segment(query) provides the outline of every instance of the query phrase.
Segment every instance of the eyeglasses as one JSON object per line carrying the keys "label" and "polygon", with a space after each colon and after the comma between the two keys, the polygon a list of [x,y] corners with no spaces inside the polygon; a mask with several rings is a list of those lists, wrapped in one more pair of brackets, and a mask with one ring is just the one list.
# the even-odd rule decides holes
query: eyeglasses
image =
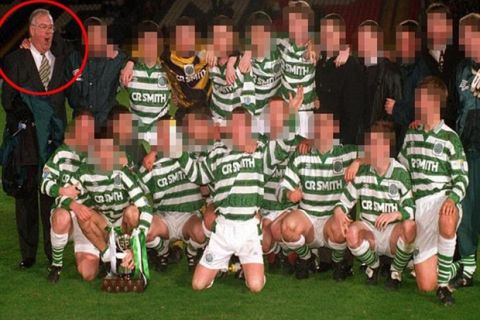
{"label": "eyeglasses", "polygon": [[45,24],[33,24],[31,25],[39,28],[42,30],[55,31],[55,26],[53,24],[49,25]]}

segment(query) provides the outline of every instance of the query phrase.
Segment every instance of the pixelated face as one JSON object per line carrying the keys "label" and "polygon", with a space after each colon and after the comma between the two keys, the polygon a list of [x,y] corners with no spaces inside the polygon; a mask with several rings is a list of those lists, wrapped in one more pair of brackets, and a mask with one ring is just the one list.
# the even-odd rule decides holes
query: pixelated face
{"label": "pixelated face", "polygon": [[191,25],[179,25],[181,26],[176,26],[175,31],[175,39],[174,48],[177,52],[186,54],[191,55],[195,52],[196,46],[196,37],[197,37],[196,33],[195,26]]}
{"label": "pixelated face", "polygon": [[341,46],[344,42],[345,38],[345,31],[342,25],[341,28],[339,21],[327,19],[328,20],[322,21],[320,32],[320,42],[321,50],[325,52],[329,55],[335,55],[341,50]]}
{"label": "pixelated face", "polygon": [[234,50],[234,34],[231,26],[223,25],[215,25],[213,28],[213,49],[216,56],[220,57],[224,57],[228,55]]}
{"label": "pixelated face", "polygon": [[93,139],[95,127],[94,122],[94,117],[87,115],[81,115],[75,118],[74,141],[76,149],[77,149],[83,152],[87,151],[89,146]]}
{"label": "pixelated face", "polygon": [[334,120],[333,114],[319,113],[321,114],[314,114],[314,141],[317,146],[322,142],[329,142],[333,141],[335,133],[338,133],[338,122]]}
{"label": "pixelated face", "polygon": [[441,94],[438,89],[426,88],[417,88],[415,92],[415,105],[416,119],[419,119],[423,122],[428,122],[429,119],[435,116],[439,116],[441,108]]}
{"label": "pixelated face", "polygon": [[446,13],[431,13],[427,15],[427,36],[429,44],[429,49],[443,49],[446,45],[450,44],[452,39],[453,29],[452,20],[447,17]]}
{"label": "pixelated face", "polygon": [[464,50],[466,57],[474,59],[476,62],[480,62],[480,31],[476,31],[470,26],[462,26],[460,30],[460,44]]}
{"label": "pixelated face", "polygon": [[171,136],[170,127],[170,120],[159,120],[157,123],[157,150],[156,150],[160,155],[164,157],[168,157],[170,149],[170,140]]}
{"label": "pixelated face", "polygon": [[87,31],[88,35],[89,48],[92,53],[104,53],[106,47],[108,43],[107,34],[107,30],[106,26],[102,25],[93,25],[88,27]]}
{"label": "pixelated face", "polygon": [[263,25],[255,25],[252,26],[248,36],[251,40],[251,45],[252,53],[254,57],[264,57],[269,54],[270,49],[271,45],[271,32],[269,28]]}
{"label": "pixelated face", "polygon": [[390,141],[388,137],[382,132],[374,132],[366,133],[365,150],[365,157],[368,163],[374,164],[386,159],[390,157]]}
{"label": "pixelated face", "polygon": [[250,116],[245,114],[232,114],[232,118],[230,123],[231,125],[232,142],[234,147],[243,150],[246,146],[250,144],[252,139],[251,134],[252,136],[251,129]]}
{"label": "pixelated face", "polygon": [[379,46],[380,34],[370,26],[365,26],[359,29],[358,38],[358,46],[359,56],[365,58],[369,58],[378,57],[380,48]]}
{"label": "pixelated face", "polygon": [[103,171],[111,171],[115,167],[114,150],[114,143],[113,139],[96,139],[94,143],[94,150],[92,154],[93,159],[89,159],[89,163],[93,163],[95,165]]}
{"label": "pixelated face", "polygon": [[122,113],[117,116],[113,121],[113,127],[114,139],[119,142],[125,144],[129,144],[132,142],[133,134],[133,121],[131,113]]}
{"label": "pixelated face", "polygon": [[290,38],[294,40],[297,45],[304,45],[309,39],[309,22],[308,17],[306,13],[293,12],[288,14],[288,31],[290,35]]}
{"label": "pixelated face", "polygon": [[207,145],[212,138],[211,126],[213,125],[207,120],[199,117],[195,114],[187,114],[186,119],[186,124],[187,124],[184,128],[186,131],[190,144],[197,145]]}
{"label": "pixelated face", "polygon": [[146,61],[156,61],[159,54],[159,48],[160,40],[157,32],[144,32],[139,35],[138,42],[138,46],[140,57]]}
{"label": "pixelated face", "polygon": [[416,56],[417,51],[419,47],[419,40],[416,36],[415,32],[407,31],[396,31],[396,49],[399,56],[402,60],[407,61],[414,61]]}
{"label": "pixelated face", "polygon": [[268,111],[269,119],[270,137],[272,140],[284,138],[285,128],[288,127],[289,113],[288,107],[285,102],[281,99],[272,99],[269,103]]}
{"label": "pixelated face", "polygon": [[40,14],[33,19],[32,23],[29,28],[30,33],[31,37],[31,42],[36,49],[41,53],[44,53],[50,50],[52,44],[54,31],[54,24],[51,16],[44,14]]}

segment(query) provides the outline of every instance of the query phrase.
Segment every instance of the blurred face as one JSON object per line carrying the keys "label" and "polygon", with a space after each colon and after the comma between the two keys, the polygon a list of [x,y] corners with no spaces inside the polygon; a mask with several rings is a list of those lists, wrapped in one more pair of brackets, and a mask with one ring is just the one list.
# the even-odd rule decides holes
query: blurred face
{"label": "blurred face", "polygon": [[94,143],[93,159],[90,159],[94,165],[102,171],[105,172],[113,170],[114,168],[118,168],[118,166],[115,162],[114,147],[114,143],[113,139],[97,139]]}
{"label": "blurred face", "polygon": [[446,46],[451,43],[452,36],[453,32],[452,20],[447,18],[447,15],[444,13],[431,13],[427,15],[427,31],[428,45],[430,49],[441,50]]}
{"label": "blurred face", "polygon": [[341,28],[339,22],[335,20],[327,20],[322,22],[321,26],[320,35],[320,42],[321,50],[325,52],[330,56],[337,55],[340,50],[341,50],[341,46],[344,42],[345,38],[345,32],[344,28]]}
{"label": "blurred face", "polygon": [[259,26],[252,26],[249,36],[251,40],[252,48],[252,53],[254,57],[263,57],[267,56],[270,52],[271,42],[271,33],[268,27],[261,25]]}
{"label": "blurred face", "polygon": [[211,124],[208,120],[204,119],[200,119],[197,115],[193,114],[187,114],[186,118],[187,124],[185,128],[190,144],[197,145],[204,145],[209,144],[209,141],[212,140],[212,136],[210,128],[211,128]]}
{"label": "blurred face", "polygon": [[289,115],[288,107],[285,105],[284,101],[279,99],[275,99],[270,101],[268,110],[269,114],[269,119],[270,137],[272,140],[286,138],[288,137],[284,137],[285,129],[288,125]]}
{"label": "blurred face", "polygon": [[250,116],[243,114],[232,114],[231,126],[232,130],[232,141],[233,147],[239,150],[244,150],[244,148],[252,142],[251,131]]}
{"label": "blurred face", "polygon": [[168,120],[159,120],[157,123],[157,140],[158,142],[157,147],[157,151],[160,155],[164,157],[168,157],[170,153],[170,121]]}
{"label": "blurred face", "polygon": [[388,137],[384,133],[380,132],[372,132],[367,134],[365,150],[365,155],[367,162],[374,165],[384,163],[384,161],[390,157],[390,141]]}
{"label": "blurred face", "polygon": [[86,152],[93,139],[94,135],[94,118],[86,115],[82,115],[75,118],[74,140],[75,148],[82,152]]}
{"label": "blurred face", "polygon": [[378,57],[380,48],[379,47],[379,37],[380,37],[379,33],[373,30],[371,26],[366,26],[361,28],[360,28],[358,36],[358,42],[359,56],[363,58],[371,58]]}
{"label": "blurred face", "polygon": [[234,35],[231,26],[221,25],[217,25],[213,27],[213,48],[216,56],[220,57],[224,57],[229,55],[229,53],[233,52],[234,48]]}
{"label": "blurred face", "polygon": [[425,88],[417,88],[415,92],[415,104],[416,118],[421,120],[421,122],[426,123],[430,123],[430,120],[440,118],[441,102],[440,93],[433,89]]}
{"label": "blurred face", "polygon": [[93,26],[89,26],[87,30],[88,35],[89,47],[91,53],[95,56],[103,56],[106,52],[106,48],[108,43],[106,26],[102,25],[98,26],[97,25]]}
{"label": "blurred face", "polygon": [[471,58],[477,62],[480,62],[480,31],[474,31],[471,26],[466,26],[461,28],[460,33],[460,44],[464,49],[466,57]]}
{"label": "blurred face", "polygon": [[123,144],[129,144],[132,142],[133,134],[133,122],[132,115],[128,113],[129,114],[119,114],[117,118],[113,122],[113,129],[115,140],[117,140]]}
{"label": "blurred face", "polygon": [[41,53],[44,53],[50,50],[52,43],[54,31],[54,26],[52,18],[50,15],[45,15],[41,14],[36,16],[33,20],[31,26],[30,24],[29,30],[31,37],[31,42],[36,49]]}
{"label": "blurred face", "polygon": [[416,53],[418,48],[419,42],[416,36],[415,32],[401,31],[396,32],[396,47],[398,55],[402,60],[402,61],[411,62],[415,61]]}
{"label": "blurred face", "polygon": [[314,143],[317,147],[317,148],[323,145],[331,145],[333,142],[335,133],[338,133],[338,123],[334,119],[332,114],[314,114]]}
{"label": "blurred face", "polygon": [[309,28],[309,22],[306,13],[288,13],[288,29],[290,36],[294,41],[297,45],[303,45],[307,43],[309,39],[309,34],[308,36]]}
{"label": "blurred face", "polygon": [[160,43],[157,32],[147,32],[140,34],[138,41],[140,58],[145,60],[149,62],[157,60],[159,49],[159,43]]}
{"label": "blurred face", "polygon": [[177,26],[175,29],[175,37],[174,50],[183,55],[189,56],[193,56],[195,52],[196,46],[196,37],[195,26]]}

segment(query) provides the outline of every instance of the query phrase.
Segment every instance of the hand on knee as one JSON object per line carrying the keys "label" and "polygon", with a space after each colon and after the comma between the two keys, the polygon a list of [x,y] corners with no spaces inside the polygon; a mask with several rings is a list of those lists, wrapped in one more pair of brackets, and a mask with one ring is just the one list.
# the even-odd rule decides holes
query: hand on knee
{"label": "hand on knee", "polygon": [[359,245],[360,247],[361,242],[359,238],[359,233],[357,229],[355,228],[349,228],[346,234],[346,238],[347,244],[349,248],[357,248]]}
{"label": "hand on knee", "polygon": [[283,240],[287,242],[294,242],[298,240],[301,234],[297,229],[297,225],[296,222],[292,221],[284,221],[281,228]]}
{"label": "hand on knee", "polygon": [[442,237],[449,239],[454,238],[456,234],[456,229],[457,222],[455,218],[454,217],[446,216],[442,215],[441,217],[440,215],[439,226],[439,232]]}

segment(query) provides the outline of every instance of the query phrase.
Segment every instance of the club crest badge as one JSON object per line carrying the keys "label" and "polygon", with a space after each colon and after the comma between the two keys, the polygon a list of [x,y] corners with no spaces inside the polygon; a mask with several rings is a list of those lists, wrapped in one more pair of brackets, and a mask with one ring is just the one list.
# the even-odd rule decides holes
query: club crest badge
{"label": "club crest badge", "polygon": [[273,71],[276,75],[277,74],[281,71],[281,63],[279,62],[277,63],[275,63],[273,67]]}
{"label": "club crest badge", "polygon": [[121,179],[120,175],[116,175],[114,178],[114,184],[117,186],[121,185]]}
{"label": "club crest badge", "polygon": [[206,262],[211,263],[213,261],[213,257],[212,253],[209,252],[208,254],[207,252],[205,256]]}
{"label": "club crest badge", "polygon": [[48,168],[44,168],[42,175],[42,178],[45,179],[47,178],[50,173],[50,170]]}
{"label": "club crest badge", "polygon": [[388,189],[389,196],[393,198],[397,197],[399,193],[399,189],[398,186],[392,183],[389,186],[389,191]]}
{"label": "club crest badge", "polygon": [[166,78],[162,75],[160,75],[158,79],[158,83],[157,81],[159,87],[165,87],[167,83],[167,82]]}
{"label": "club crest badge", "polygon": [[341,160],[337,160],[335,161],[334,161],[333,165],[333,169],[334,173],[342,173],[343,171],[343,164]]}
{"label": "club crest badge", "polygon": [[193,64],[188,64],[184,66],[184,72],[186,76],[193,76],[195,72],[195,69]]}
{"label": "club crest badge", "polygon": [[434,144],[433,153],[438,156],[442,155],[443,154],[444,144],[439,142],[438,142]]}

